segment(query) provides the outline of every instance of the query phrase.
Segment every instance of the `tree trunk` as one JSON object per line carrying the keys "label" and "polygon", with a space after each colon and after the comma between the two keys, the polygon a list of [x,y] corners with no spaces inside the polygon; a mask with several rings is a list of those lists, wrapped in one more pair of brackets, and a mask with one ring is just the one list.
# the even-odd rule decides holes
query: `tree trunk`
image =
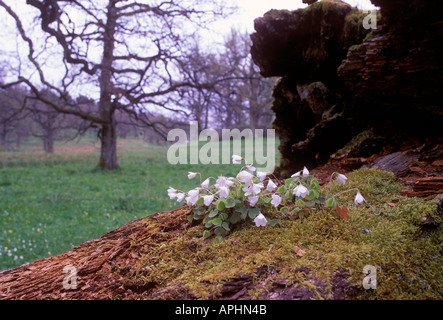
{"label": "tree trunk", "polygon": [[45,152],[50,154],[54,153],[54,143],[53,132],[49,131],[47,131],[45,136],[42,138],[43,142],[43,147]]}
{"label": "tree trunk", "polygon": [[109,170],[120,169],[117,159],[117,141],[116,124],[114,118],[110,123],[102,125],[101,132],[99,136],[101,143],[101,150],[99,162],[98,167],[99,167],[105,170]]}
{"label": "tree trunk", "polygon": [[114,59],[113,55],[115,38],[114,39],[116,25],[117,13],[115,5],[116,1],[110,1],[107,10],[107,19],[103,41],[104,46],[103,49],[102,68],[99,80],[100,86],[100,92],[99,111],[103,121],[101,129],[99,133],[99,137],[101,141],[101,152],[98,167],[105,170],[109,170],[120,169],[117,160],[117,136],[115,114],[115,107],[110,99],[113,93],[112,74],[111,70]]}

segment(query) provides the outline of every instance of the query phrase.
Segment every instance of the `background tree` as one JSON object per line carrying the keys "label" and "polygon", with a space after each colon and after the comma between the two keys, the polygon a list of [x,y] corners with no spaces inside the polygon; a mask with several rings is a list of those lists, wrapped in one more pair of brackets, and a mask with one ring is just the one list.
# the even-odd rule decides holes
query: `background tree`
{"label": "background tree", "polygon": [[23,106],[23,102],[25,98],[26,92],[23,88],[19,87],[11,88],[7,90],[0,90],[0,147],[9,150],[13,149],[11,144],[15,142],[16,147],[19,148],[21,140],[28,135],[29,127],[29,119],[27,119],[27,113]]}
{"label": "background tree", "polygon": [[[154,127],[146,108],[169,108],[171,94],[184,87],[210,87],[214,85],[192,81],[179,72],[181,61],[187,56],[190,35],[195,33],[195,28],[205,24],[210,19],[222,15],[223,4],[212,0],[200,1],[191,8],[189,2],[178,0],[149,3],[123,0],[93,1],[74,0],[70,1],[49,1],[27,0],[27,3],[35,8],[33,17],[19,15],[5,1],[0,0],[0,4],[13,19],[21,38],[28,48],[28,58],[32,66],[32,70],[16,69],[16,80],[4,85],[4,89],[12,85],[25,84],[30,88],[33,98],[40,100],[60,113],[74,115],[98,127],[98,134],[101,144],[100,158],[98,166],[104,169],[119,169],[116,145],[117,135],[116,131],[117,123],[115,116],[117,110],[127,113],[133,121]],[[89,96],[96,96],[98,101],[95,109],[87,112],[68,100],[70,91],[89,91]],[[57,59],[64,72],[56,79],[49,77],[45,63],[49,54],[52,61]],[[34,20],[38,21],[45,36],[45,44],[53,44],[53,49],[47,45],[39,46],[39,40],[32,31],[25,28]],[[41,94],[42,90],[49,91],[64,101],[63,105]],[[33,77],[31,72],[36,72],[39,77]]]}
{"label": "background tree", "polygon": [[181,63],[181,73],[186,75],[189,80],[195,82],[202,81],[208,83],[214,83],[214,86],[208,87],[196,86],[179,90],[174,104],[181,106],[183,115],[198,122],[200,131],[210,126],[217,128],[269,128],[273,115],[270,107],[272,100],[272,91],[275,79],[271,78],[266,79],[261,76],[258,67],[253,63],[250,53],[251,41],[248,33],[233,29],[224,42],[219,51],[213,52],[203,51],[198,44],[200,39],[194,39],[196,43],[191,51],[190,56]]}
{"label": "background tree", "polygon": [[[37,99],[31,99],[26,105],[26,109],[30,117],[37,126],[32,126],[31,134],[35,137],[41,138],[43,144],[43,148],[46,153],[54,153],[54,141],[58,138],[62,138],[66,140],[76,136],[75,131],[79,131],[83,126],[73,119],[73,122],[68,119],[73,117],[68,114],[59,113],[49,105]],[[56,102],[58,105],[63,106],[63,101],[59,101],[51,92],[41,92],[40,95],[46,99]],[[68,129],[77,128],[74,130],[68,130]],[[66,133],[67,129],[69,133]]]}

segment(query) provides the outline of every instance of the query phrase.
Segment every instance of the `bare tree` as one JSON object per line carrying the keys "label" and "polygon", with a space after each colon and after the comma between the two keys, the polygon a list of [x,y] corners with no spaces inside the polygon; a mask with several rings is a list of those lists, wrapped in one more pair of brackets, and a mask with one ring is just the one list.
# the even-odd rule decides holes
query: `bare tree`
{"label": "bare tree", "polygon": [[0,146],[8,150],[11,149],[11,143],[15,140],[17,148],[20,146],[20,142],[23,136],[27,135],[27,127],[22,125],[25,122],[28,114],[22,107],[26,92],[23,88],[18,87],[16,88],[5,90],[0,90]]}
{"label": "bare tree", "polygon": [[[25,110],[27,110],[30,117],[38,126],[31,129],[31,133],[32,135],[41,139],[43,143],[43,148],[46,153],[54,153],[54,142],[61,134],[63,130],[73,127],[73,123],[68,120],[70,115],[57,112],[49,105],[38,100],[31,100],[25,105]],[[40,92],[40,95],[45,98],[55,102],[60,106],[64,106],[63,101],[59,101],[51,92]],[[76,135],[72,133],[70,136],[66,135],[63,137],[66,139],[72,138]]]}
{"label": "bare tree", "polygon": [[[222,128],[241,127],[248,127],[252,129],[269,127],[273,116],[270,106],[272,102],[272,91],[275,79],[269,78],[265,79],[261,76],[259,68],[253,62],[250,53],[252,43],[248,33],[242,32],[232,29],[219,52],[202,52],[197,43],[191,52],[191,56],[181,64],[181,72],[193,81],[197,82],[202,79],[209,83],[215,83],[214,87],[204,88],[196,86],[190,89],[180,90],[175,103],[183,107],[185,115],[199,123],[199,129],[207,128],[212,117],[212,125],[216,125]],[[220,78],[224,81],[216,81]]]}
{"label": "bare tree", "polygon": [[[17,73],[17,80],[2,86],[6,87],[22,83],[29,86],[33,99],[38,99],[50,106],[59,113],[74,115],[97,127],[101,146],[100,160],[98,166],[104,169],[118,169],[116,142],[117,138],[117,122],[115,116],[117,110],[127,113],[135,122],[154,127],[160,132],[162,127],[150,118],[146,108],[164,108],[174,110],[170,105],[172,94],[183,88],[190,87],[209,87],[214,85],[192,81],[179,72],[180,63],[187,54],[189,35],[195,32],[196,26],[202,26],[206,21],[222,14],[223,4],[210,0],[194,2],[183,0],[153,1],[151,5],[144,1],[110,0],[104,1],[69,0],[27,0],[27,3],[37,9],[35,17],[19,16],[4,0],[0,0],[0,4],[13,19],[21,37],[28,47],[28,58],[39,79],[32,78],[26,74]],[[44,51],[37,51],[38,41],[23,25],[37,18],[46,37],[45,43],[53,43],[60,54],[60,62],[64,70],[58,80],[52,80],[44,67]],[[70,91],[88,90],[97,96],[97,108],[86,112],[67,99]],[[39,94],[43,89],[48,90],[64,101],[64,106]]]}

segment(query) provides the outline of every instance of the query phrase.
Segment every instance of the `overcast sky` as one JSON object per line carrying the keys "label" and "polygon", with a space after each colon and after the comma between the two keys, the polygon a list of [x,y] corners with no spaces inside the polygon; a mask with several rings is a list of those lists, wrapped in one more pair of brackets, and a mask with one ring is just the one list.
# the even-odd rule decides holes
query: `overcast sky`
{"label": "overcast sky", "polygon": [[[202,38],[203,43],[200,44],[212,48],[223,43],[223,40],[232,28],[250,33],[254,32],[253,22],[255,18],[263,16],[268,11],[272,9],[281,9],[294,10],[308,6],[302,3],[302,0],[225,0],[238,6],[239,9],[229,18],[221,21],[216,22],[213,26],[209,26],[210,32]],[[27,45],[18,45],[16,40],[17,34],[14,21],[10,18],[2,8],[0,8],[0,27],[2,31],[0,39],[0,48],[3,58],[0,62],[0,67],[7,65],[11,65],[17,67],[18,60],[15,51],[20,48],[23,63],[26,64],[26,56],[29,50]],[[9,0],[8,2],[16,12],[22,15],[27,13],[37,11],[32,6],[26,5],[26,0]],[[364,10],[371,10],[375,8],[369,0],[346,0],[345,2]],[[51,74],[60,74],[60,70],[58,65],[51,66],[52,58],[45,62],[45,68],[52,68]],[[49,48],[52,44],[46,43],[44,47]],[[23,21],[26,27],[26,21]],[[38,26],[37,22],[33,23]]]}
{"label": "overcast sky", "polygon": [[[303,8],[307,6],[306,4],[302,3],[302,0],[234,0],[233,2],[239,6],[240,12],[231,20],[235,21],[234,23],[245,28],[247,30],[252,33],[254,31],[253,26],[253,21],[255,18],[263,16],[263,14],[272,9],[281,9],[294,10],[299,8]],[[345,2],[364,10],[370,10],[375,9],[370,0],[345,0]]]}

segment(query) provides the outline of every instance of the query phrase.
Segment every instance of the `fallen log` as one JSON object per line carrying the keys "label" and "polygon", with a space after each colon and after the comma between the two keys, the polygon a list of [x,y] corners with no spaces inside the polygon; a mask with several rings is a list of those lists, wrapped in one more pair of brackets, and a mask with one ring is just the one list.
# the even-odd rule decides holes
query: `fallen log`
{"label": "fallen log", "polygon": [[443,194],[443,177],[424,177],[422,178],[417,178],[412,184],[412,189],[401,190],[400,193],[405,196],[412,197],[422,197]]}

